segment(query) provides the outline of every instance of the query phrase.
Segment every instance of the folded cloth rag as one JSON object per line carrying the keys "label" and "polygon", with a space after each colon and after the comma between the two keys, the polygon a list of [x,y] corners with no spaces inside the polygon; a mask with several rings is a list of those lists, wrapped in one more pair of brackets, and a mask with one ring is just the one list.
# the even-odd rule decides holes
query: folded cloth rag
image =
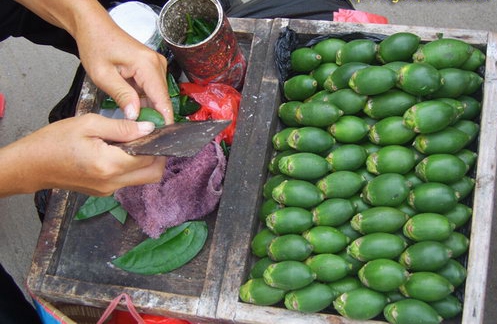
{"label": "folded cloth rag", "polygon": [[193,157],[169,157],[162,179],[159,183],[125,187],[115,192],[115,197],[146,234],[153,238],[158,238],[167,228],[175,226],[189,220],[199,219],[214,211],[218,204],[222,193],[222,183],[225,174],[226,158],[220,145],[213,140]]}

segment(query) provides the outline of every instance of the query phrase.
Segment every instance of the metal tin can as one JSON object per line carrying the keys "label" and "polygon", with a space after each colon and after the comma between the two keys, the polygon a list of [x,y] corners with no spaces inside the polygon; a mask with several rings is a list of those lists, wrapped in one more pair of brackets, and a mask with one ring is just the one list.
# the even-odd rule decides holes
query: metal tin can
{"label": "metal tin can", "polygon": [[[246,61],[233,31],[220,3],[216,0],[170,0],[164,6],[159,15],[159,31],[167,46],[173,54],[176,61],[190,81],[202,85],[210,83],[225,83],[239,90],[242,86],[246,68]],[[195,18],[216,19],[217,25],[209,37],[198,43],[191,45],[185,45],[184,41],[188,25],[186,18],[187,13]]]}

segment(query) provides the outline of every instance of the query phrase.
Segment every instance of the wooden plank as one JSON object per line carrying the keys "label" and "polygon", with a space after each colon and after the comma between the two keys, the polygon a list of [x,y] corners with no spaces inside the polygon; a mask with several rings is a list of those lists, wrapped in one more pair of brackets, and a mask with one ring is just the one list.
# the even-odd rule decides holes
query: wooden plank
{"label": "wooden plank", "polygon": [[476,179],[476,188],[474,196],[473,214],[468,261],[468,275],[466,280],[463,319],[463,323],[494,323],[496,314],[494,305],[497,300],[490,279],[496,273],[489,271],[496,266],[489,262],[495,253],[492,236],[497,225],[494,217],[496,210],[495,202],[496,196],[497,124],[497,108],[496,104],[497,100],[497,34],[490,32],[486,51],[487,60],[484,87],[483,108],[480,125],[480,142],[478,152],[478,159]]}
{"label": "wooden plank", "polygon": [[[444,37],[461,39],[487,52],[487,62],[484,91],[481,138],[486,139],[479,144],[480,157],[476,175],[477,185],[475,193],[474,208],[470,254],[463,323],[493,323],[495,316],[487,314],[493,313],[496,300],[495,294],[489,285],[489,259],[494,258],[491,253],[495,248],[490,249],[491,235],[491,228],[497,226],[492,220],[495,209],[495,172],[497,139],[495,122],[497,93],[495,82],[496,78],[496,57],[495,34],[490,37],[488,32],[457,29],[440,29],[412,26],[337,23],[332,22],[284,19],[274,19],[271,44],[274,44],[278,35],[287,26],[296,31],[302,43],[320,35],[331,34],[342,35],[356,33],[375,35],[382,37],[398,32],[409,31],[419,35],[423,41],[430,41],[439,38],[441,31]],[[254,259],[250,254],[250,242],[258,230],[257,211],[262,199],[261,187],[254,187],[251,194],[246,192],[244,197],[248,197],[254,206],[252,215],[248,214],[243,215],[245,222],[243,227],[234,228],[237,239],[230,248],[222,284],[222,292],[219,299],[217,317],[231,323],[257,324],[268,323],[338,323],[342,324],[375,323],[385,323],[381,321],[354,321],[327,312],[315,314],[304,314],[287,310],[282,307],[264,307],[247,304],[240,301],[238,295],[240,287],[245,281]],[[265,100],[264,109],[275,111],[281,102],[281,94],[278,87],[272,52],[267,59],[268,63],[261,88],[261,96],[265,92],[275,100]],[[266,113],[259,118],[268,118],[259,122],[270,125],[268,133],[262,134],[268,145],[268,151],[272,151],[269,140],[279,126],[274,113]],[[256,164],[254,172],[268,173],[264,166],[268,164],[266,158],[264,165]],[[457,318],[443,323],[460,323],[462,318]],[[243,208],[243,212],[248,213],[249,209]],[[254,193],[259,198],[253,198]]]}

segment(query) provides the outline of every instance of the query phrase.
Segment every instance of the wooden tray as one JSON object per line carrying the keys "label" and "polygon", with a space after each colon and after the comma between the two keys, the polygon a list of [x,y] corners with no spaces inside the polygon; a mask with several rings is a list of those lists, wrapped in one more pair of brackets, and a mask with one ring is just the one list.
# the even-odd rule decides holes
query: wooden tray
{"label": "wooden tray", "polygon": [[[181,268],[166,274],[150,276],[131,274],[111,266],[110,261],[141,242],[146,237],[130,217],[124,226],[108,215],[104,215],[83,221],[74,221],[74,214],[88,197],[77,193],[61,190],[54,190],[50,200],[27,282],[29,290],[36,295],[56,304],[71,304],[105,308],[120,293],[127,292],[140,312],[149,313],[210,323],[215,316],[220,286],[226,262],[228,248],[236,238],[233,229],[242,214],[237,212],[246,204],[233,188],[240,186],[250,186],[249,192],[258,192],[258,188],[252,189],[262,181],[245,174],[246,168],[254,160],[262,160],[247,149],[264,122],[256,118],[261,107],[257,101],[267,57],[272,48],[269,44],[272,20],[235,18],[230,20],[248,63],[235,139],[227,167],[224,190],[218,211],[206,217],[209,227],[209,234],[205,247],[194,260]],[[93,112],[105,96],[87,77],[84,81],[76,110],[77,115]]]}
{"label": "wooden tray", "polygon": [[[425,41],[437,39],[441,32],[444,37],[461,39],[483,50],[487,56],[481,120],[481,126],[476,177],[476,187],[473,198],[473,215],[471,227],[471,242],[468,257],[468,272],[464,295],[464,308],[462,317],[445,323],[495,323],[495,307],[496,255],[494,237],[496,222],[492,219],[495,212],[497,144],[497,104],[496,62],[497,56],[497,34],[481,31],[388,25],[339,23],[323,21],[276,19],[273,22],[270,43],[274,44],[281,31],[288,26],[296,32],[303,43],[320,35],[361,33],[387,35],[404,31],[415,33]],[[255,179],[265,181],[269,159],[272,153],[271,138],[280,125],[276,113],[282,97],[277,80],[278,76],[274,62],[274,53],[269,54],[263,79],[262,92],[258,99],[261,106],[258,115],[259,124],[253,126],[264,130],[260,137],[253,140],[253,146],[247,146],[252,155],[259,154],[262,160],[250,166],[250,170],[240,169],[254,177],[254,182],[232,187],[242,199],[240,205],[233,205],[231,234],[236,237],[229,250],[221,288],[216,317],[227,322],[259,324],[330,323],[339,324],[360,323],[334,314],[306,314],[275,307],[262,307],[241,302],[238,296],[240,287],[246,280],[249,271],[254,261],[250,251],[250,242],[257,232],[259,223],[257,214],[262,200],[262,191],[260,183],[255,183]],[[362,323],[380,323],[377,321],[367,321]]]}

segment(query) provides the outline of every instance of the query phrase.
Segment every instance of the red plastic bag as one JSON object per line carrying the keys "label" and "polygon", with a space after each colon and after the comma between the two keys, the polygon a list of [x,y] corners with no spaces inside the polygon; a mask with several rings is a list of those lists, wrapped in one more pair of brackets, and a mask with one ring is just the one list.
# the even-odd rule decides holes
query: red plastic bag
{"label": "red plastic bag", "polygon": [[241,94],[234,88],[228,85],[219,83],[212,83],[205,85],[201,85],[193,83],[181,83],[180,86],[181,95],[188,95],[199,103],[202,107],[195,113],[187,117],[193,121],[201,121],[211,119],[221,119],[233,121],[230,125],[214,139],[219,143],[224,140],[227,145],[231,145],[235,131],[239,107],[241,99]]}
{"label": "red plastic bag", "polygon": [[334,12],[333,17],[333,21],[342,22],[365,23],[388,24],[388,20],[386,17],[379,15],[362,11],[345,9],[339,9],[339,12]]}
{"label": "red plastic bag", "polygon": [[[190,324],[190,322],[184,320],[169,318],[153,315],[144,314],[140,314],[145,324]],[[107,324],[135,324],[138,322],[134,318],[129,312],[125,311],[115,310],[112,315],[112,317]]]}
{"label": "red plastic bag", "polygon": [[[171,324],[191,324],[190,322],[183,320],[153,315],[143,314],[138,313],[130,297],[127,293],[123,293],[112,301],[102,315],[97,324]],[[116,309],[119,303],[124,300],[128,311],[122,311]]]}

